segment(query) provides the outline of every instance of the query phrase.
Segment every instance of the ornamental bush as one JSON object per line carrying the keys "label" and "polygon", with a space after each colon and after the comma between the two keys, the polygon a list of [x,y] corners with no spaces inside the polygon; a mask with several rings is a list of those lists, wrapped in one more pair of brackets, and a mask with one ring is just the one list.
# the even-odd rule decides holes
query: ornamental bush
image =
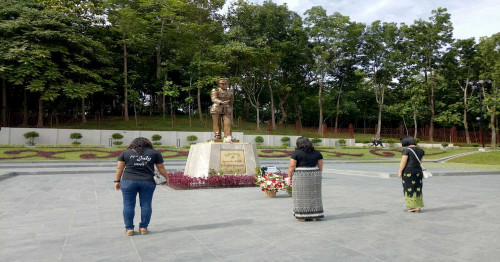
{"label": "ornamental bush", "polygon": [[115,134],[111,134],[113,135],[111,136],[114,140],[118,140],[123,138],[123,135],[119,133],[113,133]]}
{"label": "ornamental bush", "polygon": [[440,144],[445,148],[449,145],[448,143],[444,142]]}
{"label": "ornamental bush", "polygon": [[322,142],[322,139],[318,138],[313,138],[312,137],[311,142],[316,145]]}
{"label": "ornamental bush", "polygon": [[154,134],[152,137],[153,145],[161,145],[161,142],[159,142],[162,138],[162,136],[158,134]]}
{"label": "ornamental bush", "polygon": [[193,135],[188,136],[186,139],[188,140],[186,141],[192,142],[197,141],[198,137],[197,139],[197,136]]}
{"label": "ornamental bush", "polygon": [[259,136],[255,137],[255,142],[259,144],[263,143],[264,142],[264,138],[262,136]]}
{"label": "ornamental bush", "polygon": [[394,139],[390,138],[386,140],[386,143],[391,144],[395,143],[397,141]]}
{"label": "ornamental bush", "polygon": [[34,139],[37,137],[39,137],[39,133],[35,131],[30,131],[32,132],[28,132],[24,134],[24,137],[29,140],[25,143],[30,146],[34,146],[35,144]]}
{"label": "ornamental bush", "polygon": [[371,143],[371,140],[369,139],[360,139],[355,141],[358,143]]}
{"label": "ornamental bush", "polygon": [[342,146],[344,146],[346,144],[346,140],[345,139],[342,139],[338,140],[338,143]]}
{"label": "ornamental bush", "polygon": [[284,136],[286,137],[282,137],[281,139],[281,143],[282,142],[286,143],[284,142],[290,142],[290,137]]}
{"label": "ornamental bush", "polygon": [[71,133],[70,135],[70,139],[74,139],[75,141],[71,144],[74,145],[78,145],[82,144],[77,140],[80,139],[83,137],[81,133]]}
{"label": "ornamental bush", "polygon": [[113,141],[113,145],[119,146],[117,145],[121,145],[124,143],[121,141]]}

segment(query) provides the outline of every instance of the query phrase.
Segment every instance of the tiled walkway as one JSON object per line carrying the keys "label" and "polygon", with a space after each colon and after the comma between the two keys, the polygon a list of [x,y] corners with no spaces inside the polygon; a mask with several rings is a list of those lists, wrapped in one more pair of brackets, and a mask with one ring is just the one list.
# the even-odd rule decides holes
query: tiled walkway
{"label": "tiled walkway", "polygon": [[[240,188],[193,190],[180,191],[161,187],[155,192],[150,235],[125,237],[121,212],[122,206],[121,192],[113,190],[113,173],[89,174],[23,175],[0,180],[0,261],[86,261],[319,261],[497,261],[500,256],[500,175],[436,177],[424,181],[424,201],[426,206],[420,214],[406,213],[400,180],[324,173],[323,197],[325,219],[315,222],[297,222],[292,215],[292,200],[282,191],[273,199],[266,199],[259,188]],[[140,210],[136,209],[136,226]]]}

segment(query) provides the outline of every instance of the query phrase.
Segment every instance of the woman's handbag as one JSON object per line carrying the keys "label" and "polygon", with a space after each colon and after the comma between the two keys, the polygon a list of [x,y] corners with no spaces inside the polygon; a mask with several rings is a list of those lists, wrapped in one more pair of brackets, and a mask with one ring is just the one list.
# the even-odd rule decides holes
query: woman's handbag
{"label": "woman's handbag", "polygon": [[162,175],[158,172],[154,172],[154,180],[157,185],[159,185],[163,184],[167,182],[167,179]]}
{"label": "woman's handbag", "polygon": [[153,172],[154,176],[153,176],[155,183],[155,184],[159,185],[163,184],[167,182],[167,179],[157,171],[153,171],[146,163],[146,166],[149,170]]}
{"label": "woman's handbag", "polygon": [[432,174],[430,172],[426,171],[427,170],[423,167],[421,162],[416,153],[409,147],[407,148],[411,151],[412,151],[416,158],[419,162],[423,172],[423,176],[424,178],[428,178],[432,177]]}

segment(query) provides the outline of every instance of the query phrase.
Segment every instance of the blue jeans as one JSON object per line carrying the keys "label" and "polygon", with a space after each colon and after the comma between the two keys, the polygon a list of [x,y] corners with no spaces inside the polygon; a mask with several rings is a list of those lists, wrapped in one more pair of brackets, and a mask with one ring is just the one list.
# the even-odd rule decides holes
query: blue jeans
{"label": "blue jeans", "polygon": [[135,212],[136,198],[138,192],[139,196],[141,211],[141,221],[138,228],[147,228],[149,224],[151,218],[152,210],[152,201],[153,195],[156,185],[154,182],[148,181],[122,180],[120,184],[121,189],[123,197],[123,214],[125,226],[126,230],[134,229],[134,225],[133,223]]}

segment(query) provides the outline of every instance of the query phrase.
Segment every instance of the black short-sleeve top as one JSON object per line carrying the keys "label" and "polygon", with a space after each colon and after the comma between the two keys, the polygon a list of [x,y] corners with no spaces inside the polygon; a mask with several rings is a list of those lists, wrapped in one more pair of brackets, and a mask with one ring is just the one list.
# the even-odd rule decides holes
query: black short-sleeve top
{"label": "black short-sleeve top", "polygon": [[411,149],[415,152],[418,157],[418,161],[417,159],[415,155],[415,154],[412,153],[410,149],[407,148],[403,149],[402,155],[407,155],[408,157],[407,166],[411,166],[420,167],[419,159],[420,161],[426,152],[422,149],[418,147],[411,147]]}
{"label": "black short-sleeve top", "polygon": [[297,161],[296,167],[315,167],[318,165],[318,161],[322,159],[324,159],[323,158],[322,154],[318,151],[306,152],[302,150],[296,150],[292,153],[291,158]]}
{"label": "black short-sleeve top", "polygon": [[122,180],[150,181],[154,182],[154,168],[155,164],[160,164],[164,162],[163,158],[160,152],[149,148],[145,148],[141,154],[136,151],[132,149],[124,150],[118,157],[118,161],[125,161],[125,169],[122,176]]}

